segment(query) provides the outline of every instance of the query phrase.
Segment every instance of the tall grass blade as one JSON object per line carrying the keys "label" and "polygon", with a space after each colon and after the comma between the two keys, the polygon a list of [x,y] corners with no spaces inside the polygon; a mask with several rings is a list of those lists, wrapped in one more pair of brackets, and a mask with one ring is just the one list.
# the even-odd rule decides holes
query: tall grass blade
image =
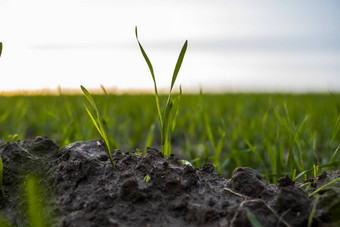
{"label": "tall grass blade", "polygon": [[92,96],[85,87],[81,86],[81,88],[86,98],[90,104],[96,112],[99,112],[96,105],[94,100]]}
{"label": "tall grass blade", "polygon": [[162,117],[159,104],[159,99],[156,82],[153,68],[151,62],[148,57],[138,38],[137,26],[136,25],[135,30],[136,38],[141,51],[144,58],[147,63],[148,66],[154,83],[155,96],[157,109],[158,115],[160,121],[161,129],[163,126]]}
{"label": "tall grass blade", "polygon": [[0,44],[0,57],[2,53],[2,48],[3,46],[1,41]]}
{"label": "tall grass blade", "polygon": [[186,40],[182,48],[176,64],[173,75],[171,84],[170,91],[170,93],[174,85],[177,78],[178,73],[182,64],[184,57],[184,56],[186,52],[188,41]]}

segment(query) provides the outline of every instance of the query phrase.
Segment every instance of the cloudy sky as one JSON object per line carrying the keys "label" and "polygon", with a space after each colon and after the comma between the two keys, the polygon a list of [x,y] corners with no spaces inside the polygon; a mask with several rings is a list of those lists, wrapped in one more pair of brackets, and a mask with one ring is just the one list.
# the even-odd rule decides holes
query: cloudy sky
{"label": "cloudy sky", "polygon": [[340,1],[336,0],[284,0],[240,0],[236,1],[226,0],[55,0],[0,0],[0,41],[4,46],[3,53],[0,59],[0,90],[56,88],[60,85],[63,88],[77,88],[81,85],[91,88],[98,88],[102,83],[106,88],[129,89],[148,89],[153,87],[152,79],[136,42],[134,28],[138,26],[139,38],[154,66],[158,87],[168,88],[177,58],[184,41],[189,40],[188,49],[176,85],[182,84],[183,89],[225,90],[316,91],[340,91]]}

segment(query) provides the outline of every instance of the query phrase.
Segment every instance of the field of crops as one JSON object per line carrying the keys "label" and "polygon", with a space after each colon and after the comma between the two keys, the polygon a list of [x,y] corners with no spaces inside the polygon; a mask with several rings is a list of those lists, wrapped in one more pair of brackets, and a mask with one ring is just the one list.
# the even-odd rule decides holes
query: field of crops
{"label": "field of crops", "polygon": [[[184,94],[179,105],[179,111],[172,137],[172,151],[183,159],[187,160],[198,167],[207,162],[213,163],[219,172],[228,177],[237,166],[248,166],[259,170],[269,180],[276,182],[277,177],[286,174],[293,177],[295,169],[297,175],[306,170],[310,170],[307,175],[311,176],[313,172],[328,168],[333,168],[339,165],[340,125],[340,94],[202,94],[193,95]],[[21,140],[39,135],[46,135],[52,139],[61,146],[67,145],[72,142],[100,138],[84,107],[86,100],[83,95],[64,95],[11,96],[0,96],[0,142]],[[146,146],[151,146],[160,149],[160,130],[154,94],[122,95],[108,94],[94,96],[108,135],[116,140],[121,150],[128,151],[139,151],[144,152]],[[165,105],[166,96],[160,96],[160,102],[161,106]]]}

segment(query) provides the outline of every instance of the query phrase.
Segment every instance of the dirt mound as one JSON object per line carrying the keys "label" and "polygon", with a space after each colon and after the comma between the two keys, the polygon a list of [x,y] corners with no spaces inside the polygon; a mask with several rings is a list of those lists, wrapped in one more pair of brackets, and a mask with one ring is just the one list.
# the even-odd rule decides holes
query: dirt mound
{"label": "dirt mound", "polygon": [[[247,215],[251,212],[263,226],[307,226],[308,220],[314,204],[314,198],[309,198],[305,191],[295,186],[289,178],[281,178],[278,185],[270,184],[256,171],[245,167],[236,168],[230,180],[213,173],[214,167],[210,164],[206,164],[200,169],[181,164],[176,156],[164,157],[157,149],[148,148],[146,156],[124,152],[117,150],[113,152],[113,158],[116,164],[116,168],[112,167],[108,158],[105,147],[101,141],[95,140],[73,143],[65,147],[61,148],[58,156],[58,145],[46,137],[38,137],[24,142],[6,143],[0,147],[0,154],[3,158],[4,170],[4,177],[3,181],[6,197],[0,201],[0,207],[2,214],[10,220],[14,226],[27,226],[27,220],[23,195],[22,182],[27,174],[34,173],[40,176],[42,189],[48,199],[46,214],[53,214],[49,224],[56,226],[251,226]],[[339,218],[339,183],[323,191],[312,226],[318,226],[335,223],[335,218]],[[314,186],[319,186],[340,175],[338,171],[327,172],[315,179]],[[146,175],[150,177],[149,181],[145,179]]]}

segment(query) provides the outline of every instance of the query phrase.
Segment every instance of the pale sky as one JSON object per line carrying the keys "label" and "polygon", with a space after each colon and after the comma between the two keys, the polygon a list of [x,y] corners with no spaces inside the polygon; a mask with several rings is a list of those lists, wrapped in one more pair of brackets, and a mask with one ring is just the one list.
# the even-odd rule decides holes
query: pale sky
{"label": "pale sky", "polygon": [[178,55],[184,42],[188,39],[188,49],[176,83],[176,88],[181,84],[184,90],[198,89],[219,91],[224,89],[228,90],[305,91],[340,91],[340,1],[336,0],[284,0],[240,0],[234,1],[224,0],[60,0],[0,0],[0,40],[3,44],[3,51],[0,61],[0,91],[20,89],[56,89],[59,85],[63,88],[77,88],[81,85],[91,88],[99,88],[102,83],[106,88],[130,89],[153,89],[152,78],[135,40],[134,27],[138,26],[139,38],[154,67],[158,86],[162,88],[168,88]]}

